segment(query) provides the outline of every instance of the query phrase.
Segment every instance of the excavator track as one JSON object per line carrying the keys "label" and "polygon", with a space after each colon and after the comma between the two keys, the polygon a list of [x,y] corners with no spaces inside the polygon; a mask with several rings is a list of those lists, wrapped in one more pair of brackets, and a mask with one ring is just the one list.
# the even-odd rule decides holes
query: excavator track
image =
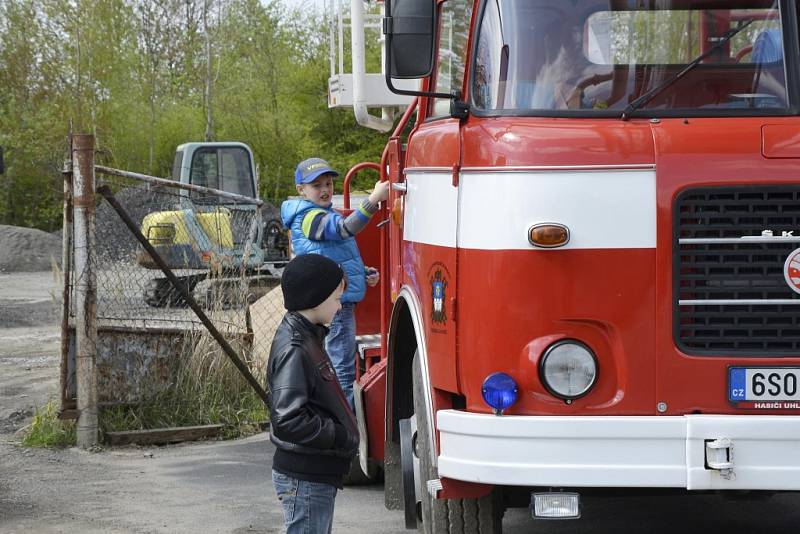
{"label": "excavator track", "polygon": [[[177,289],[174,288],[167,278],[156,278],[149,281],[144,290],[144,300],[149,306],[157,308],[186,308],[188,305]],[[186,286],[190,294],[198,284],[208,276],[205,274],[200,274],[177,277]]]}

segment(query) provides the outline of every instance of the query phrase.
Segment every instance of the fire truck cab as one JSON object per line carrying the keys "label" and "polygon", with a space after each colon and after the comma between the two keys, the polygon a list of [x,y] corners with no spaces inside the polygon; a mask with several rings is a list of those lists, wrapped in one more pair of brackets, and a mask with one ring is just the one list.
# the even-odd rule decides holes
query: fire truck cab
{"label": "fire truck cab", "polygon": [[[581,491],[605,488],[672,488],[682,491],[800,491],[800,123],[800,76],[797,2],[790,0],[444,0],[385,0],[386,85],[414,99],[388,141],[379,170],[392,184],[387,225],[382,230],[382,356],[360,379],[360,416],[370,440],[369,456],[385,463],[387,486],[403,478],[407,524],[432,532],[499,532],[503,507],[524,491],[536,518],[579,517]],[[421,79],[419,90],[400,89],[397,80]]]}

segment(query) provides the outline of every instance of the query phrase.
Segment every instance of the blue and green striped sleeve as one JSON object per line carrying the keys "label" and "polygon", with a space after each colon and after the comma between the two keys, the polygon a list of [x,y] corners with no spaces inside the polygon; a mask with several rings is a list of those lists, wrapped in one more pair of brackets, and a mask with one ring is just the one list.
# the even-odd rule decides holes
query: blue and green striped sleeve
{"label": "blue and green striped sleeve", "polygon": [[309,210],[305,215],[302,222],[302,231],[307,238],[315,241],[336,240],[342,240],[352,237],[364,229],[379,207],[365,199],[347,218],[343,217],[338,213],[320,208]]}

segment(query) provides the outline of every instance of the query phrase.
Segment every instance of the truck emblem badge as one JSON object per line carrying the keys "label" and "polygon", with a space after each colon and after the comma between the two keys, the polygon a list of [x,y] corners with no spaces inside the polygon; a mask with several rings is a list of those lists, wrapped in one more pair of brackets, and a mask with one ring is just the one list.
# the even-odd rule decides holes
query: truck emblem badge
{"label": "truck emblem badge", "polygon": [[800,247],[791,252],[784,263],[783,271],[785,280],[789,287],[796,293],[800,293]]}
{"label": "truck emblem badge", "polygon": [[430,280],[432,285],[432,321],[435,323],[445,324],[447,320],[447,314],[445,306],[445,300],[446,288],[448,283],[446,278],[441,269],[437,269]]}
{"label": "truck emblem badge", "polygon": [[795,237],[793,234],[794,231],[782,231],[780,236],[776,236],[772,230],[763,230],[761,233],[761,237],[770,238],[774,237],[777,238],[791,238]]}

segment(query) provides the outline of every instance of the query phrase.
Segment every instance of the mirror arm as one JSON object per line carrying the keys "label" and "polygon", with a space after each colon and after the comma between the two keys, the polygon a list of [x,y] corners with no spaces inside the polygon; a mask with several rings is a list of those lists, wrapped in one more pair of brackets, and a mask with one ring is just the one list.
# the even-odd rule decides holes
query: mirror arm
{"label": "mirror arm", "polygon": [[[458,99],[458,93],[444,93],[421,91],[417,91],[405,90],[397,88],[394,85],[388,69],[390,65],[389,55],[387,53],[386,65],[387,63],[387,71],[385,77],[387,86],[391,92],[401,95],[427,97],[437,98]],[[387,43],[390,43],[390,37],[387,37]]]}

